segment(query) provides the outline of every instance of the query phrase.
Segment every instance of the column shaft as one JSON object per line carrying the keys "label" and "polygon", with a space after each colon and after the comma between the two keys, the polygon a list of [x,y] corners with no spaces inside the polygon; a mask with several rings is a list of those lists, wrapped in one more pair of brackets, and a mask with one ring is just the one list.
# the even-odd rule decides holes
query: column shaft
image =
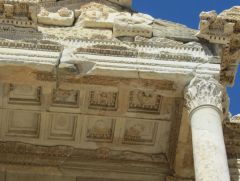
{"label": "column shaft", "polygon": [[195,77],[186,88],[185,93],[186,104],[189,109],[190,115],[190,121],[192,133],[193,150],[194,160],[194,164],[196,181],[230,181],[230,178],[223,134],[222,125],[222,112],[223,90],[223,86],[215,79],[211,77]]}
{"label": "column shaft", "polygon": [[193,147],[194,156],[195,176],[197,181],[230,181],[229,174],[228,164],[226,154],[222,128],[222,121],[221,114],[217,108],[212,106],[201,106],[192,111],[191,116],[191,124]]}

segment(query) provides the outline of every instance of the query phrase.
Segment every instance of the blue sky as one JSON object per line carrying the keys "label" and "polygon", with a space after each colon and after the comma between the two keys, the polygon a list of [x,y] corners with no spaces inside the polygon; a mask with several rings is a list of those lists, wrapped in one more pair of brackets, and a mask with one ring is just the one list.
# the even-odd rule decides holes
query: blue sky
{"label": "blue sky", "polygon": [[[206,11],[215,10],[219,13],[224,10],[240,4],[239,0],[133,0],[133,8],[137,11],[149,14],[157,18],[163,19],[176,22],[187,25],[189,27],[196,29],[198,28],[199,20],[199,15],[201,11]],[[230,106],[230,110],[233,115],[240,113],[240,68],[239,68],[234,87],[228,89],[229,96],[231,101]]]}

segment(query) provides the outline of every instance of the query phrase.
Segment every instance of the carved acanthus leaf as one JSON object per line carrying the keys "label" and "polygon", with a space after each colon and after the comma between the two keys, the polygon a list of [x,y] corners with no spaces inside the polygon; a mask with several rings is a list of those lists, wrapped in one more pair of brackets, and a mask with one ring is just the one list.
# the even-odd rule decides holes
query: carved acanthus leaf
{"label": "carved acanthus leaf", "polygon": [[185,97],[187,107],[189,108],[190,112],[196,108],[200,106],[207,105],[211,105],[216,107],[221,110],[222,110],[222,108],[223,86],[215,79],[211,77],[206,78],[196,77],[195,77],[186,88],[184,97]]}

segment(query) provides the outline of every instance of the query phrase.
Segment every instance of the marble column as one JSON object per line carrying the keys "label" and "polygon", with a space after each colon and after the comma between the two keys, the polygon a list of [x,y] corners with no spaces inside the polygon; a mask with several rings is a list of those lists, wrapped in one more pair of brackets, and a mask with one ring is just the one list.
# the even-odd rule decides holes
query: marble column
{"label": "marble column", "polygon": [[193,147],[194,163],[196,181],[230,181],[230,178],[228,165],[225,146],[222,127],[222,102],[223,88],[221,84],[216,80],[214,78],[208,77],[207,78],[195,77],[185,89],[185,96],[186,104],[189,109],[190,115],[190,122],[191,126]]}

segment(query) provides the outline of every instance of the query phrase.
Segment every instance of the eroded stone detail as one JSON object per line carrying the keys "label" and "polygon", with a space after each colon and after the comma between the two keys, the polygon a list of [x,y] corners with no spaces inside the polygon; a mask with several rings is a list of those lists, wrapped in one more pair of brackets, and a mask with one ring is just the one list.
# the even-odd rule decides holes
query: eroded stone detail
{"label": "eroded stone detail", "polygon": [[190,112],[196,108],[202,106],[206,105],[210,105],[214,106],[220,110],[222,110],[222,104],[223,96],[222,98],[223,92],[223,88],[221,84],[215,79],[211,77],[206,78],[196,77],[195,77],[185,89],[185,93],[184,97],[185,97],[187,107],[188,107]]}
{"label": "eroded stone detail", "polygon": [[[113,160],[117,161],[120,160],[151,163],[151,162],[156,163],[167,163],[166,159],[164,155],[158,154],[145,154],[137,153],[129,151],[118,151],[112,150],[106,147],[102,147],[98,149],[94,150],[79,149],[69,146],[45,146],[35,145],[17,142],[0,142],[0,156],[1,154],[0,161],[3,163],[12,163],[32,165],[63,166],[67,161],[69,165],[76,166],[72,159],[79,159],[83,161],[92,161],[98,159]],[[12,156],[6,156],[7,154]]]}
{"label": "eroded stone detail", "polygon": [[6,129],[6,136],[15,137],[21,137],[38,138],[39,136],[40,129],[41,115],[39,112],[28,111],[16,110],[10,110],[8,111],[7,112],[7,116],[5,121]]}
{"label": "eroded stone detail", "polygon": [[102,28],[109,29],[113,30],[113,36],[116,37],[128,36],[132,37],[139,36],[150,38],[152,37],[152,28],[151,23],[153,22],[153,18],[151,16],[139,13],[135,13],[131,16],[131,12],[123,11],[125,12],[120,12],[115,9],[116,8],[111,8],[101,4],[94,3],[90,3],[88,4],[83,6],[82,5],[81,10],[74,11],[76,12],[74,13],[79,14],[78,24],[79,22],[83,27],[88,28]]}
{"label": "eroded stone detail", "polygon": [[68,8],[63,8],[59,9],[57,13],[48,12],[45,8],[42,7],[40,13],[37,15],[38,19],[38,23],[46,25],[64,26],[72,26],[74,21],[74,12],[70,10],[66,9]]}
{"label": "eroded stone detail", "polygon": [[10,4],[4,4],[4,16],[7,18],[13,18],[14,8],[14,6]]}
{"label": "eroded stone detail", "polygon": [[[213,12],[201,14],[201,20],[199,38],[195,37],[196,31],[175,23],[155,19],[148,15],[135,12],[128,8],[132,2],[128,0],[110,0],[113,4],[105,0],[71,0],[35,2],[31,1],[6,0],[0,3],[0,37],[4,39],[0,41],[0,79],[11,85],[9,91],[3,91],[6,98],[0,98],[0,118],[0,122],[3,127],[0,131],[0,140],[19,140],[25,142],[44,145],[72,145],[49,147],[16,143],[0,143],[0,163],[52,166],[59,168],[63,166],[91,170],[118,170],[118,174],[123,173],[129,173],[158,176],[162,174],[162,178],[169,174],[169,166],[175,171],[173,166],[176,153],[177,141],[184,142],[178,139],[182,106],[176,99],[182,100],[182,89],[193,73],[211,75],[218,77],[220,69],[219,65],[222,61],[222,71],[221,80],[233,83],[236,60],[239,56],[238,48],[239,44],[237,36],[233,38],[238,32],[238,8],[222,14],[225,18],[234,13],[234,20],[222,19]],[[187,103],[190,110],[202,105],[209,104],[222,109],[222,88],[213,78],[196,78],[188,87],[186,94]],[[183,166],[191,167],[192,160],[188,158],[190,149],[185,150],[183,154]],[[31,85],[26,88],[19,88],[14,83],[25,84],[26,80]],[[177,177],[169,177],[170,180],[184,180]],[[167,167],[163,170],[159,169],[163,162]],[[21,41],[10,41],[3,38],[14,39],[21,39]],[[235,135],[239,127],[234,124]],[[239,142],[234,140],[232,145],[236,146]],[[238,152],[231,154],[236,157]],[[113,164],[105,166],[106,162]],[[204,145],[203,150],[208,150]],[[168,154],[167,160],[165,154]]]}
{"label": "eroded stone detail", "polygon": [[77,120],[78,120],[77,115],[67,114],[52,114],[51,116],[50,114],[48,133],[48,139],[57,140],[65,140],[74,141],[75,139],[76,134]]}
{"label": "eroded stone detail", "polygon": [[148,37],[148,38],[152,37],[152,32],[153,32],[151,24],[153,19],[150,17],[145,16],[140,14],[134,14],[131,16],[125,14],[121,14],[117,16],[114,21],[113,32],[113,36],[117,37],[126,36],[133,36],[133,37],[137,36]]}
{"label": "eroded stone detail", "polygon": [[62,107],[78,107],[79,101],[80,92],[79,91],[71,90],[54,89],[53,91],[52,100],[52,104],[53,106]]}
{"label": "eroded stone detail", "polygon": [[240,21],[239,17],[240,13],[240,7],[236,6],[232,8],[224,11],[218,15],[215,11],[206,12],[202,12],[200,15],[201,20],[200,23],[200,31],[197,36],[205,39],[214,44],[218,44],[221,51],[219,51],[219,55],[222,59],[221,66],[221,82],[232,85],[234,82],[235,76],[238,60],[240,56],[240,50],[239,43],[240,39],[238,34],[240,29],[239,23]]}
{"label": "eroded stone detail", "polygon": [[116,110],[118,105],[118,94],[117,92],[101,91],[90,91],[89,96],[89,108],[92,109],[97,109],[112,110]]}
{"label": "eroded stone detail", "polygon": [[116,120],[114,119],[109,118],[105,117],[89,117],[88,119],[88,123],[86,137],[88,141],[92,141],[96,142],[101,141],[108,142],[112,142],[114,133],[115,124]]}
{"label": "eroded stone detail", "polygon": [[157,113],[160,111],[161,97],[160,95],[157,95],[151,92],[147,91],[138,90],[134,90],[130,92],[129,99],[129,107],[128,111],[136,112],[151,113]]}
{"label": "eroded stone detail", "polygon": [[22,85],[16,85],[10,84],[9,87],[9,93],[8,100],[8,104],[23,104],[36,105],[40,105],[41,103],[41,88],[39,87],[30,86]]}
{"label": "eroded stone detail", "polygon": [[152,121],[145,121],[138,119],[128,119],[126,124],[124,136],[124,143],[133,144],[154,144],[155,140],[156,133],[158,125],[156,122]]}

